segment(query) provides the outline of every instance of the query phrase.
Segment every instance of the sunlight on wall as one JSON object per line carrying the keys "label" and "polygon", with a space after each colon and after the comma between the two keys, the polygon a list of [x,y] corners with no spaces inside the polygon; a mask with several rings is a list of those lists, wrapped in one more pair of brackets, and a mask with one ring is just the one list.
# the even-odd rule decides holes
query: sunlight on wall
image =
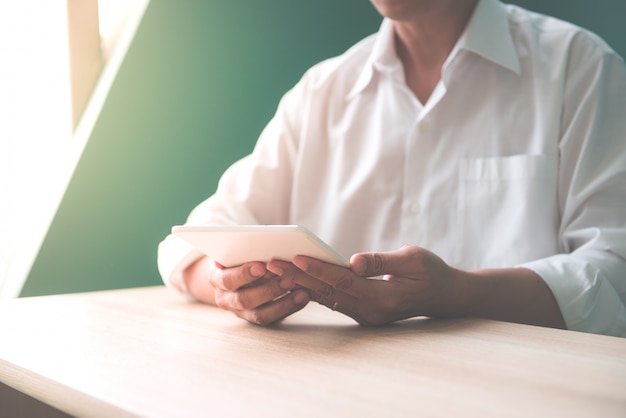
{"label": "sunlight on wall", "polygon": [[[107,0],[99,6],[102,46],[107,62],[77,127],[72,134],[72,117],[67,10],[66,1],[21,0],[0,3],[0,295],[0,299],[18,296],[51,222],[84,147],[87,142],[112,83],[150,0]],[[58,261],[67,263],[71,259]]]}
{"label": "sunlight on wall", "polygon": [[64,2],[43,2],[36,0],[22,0],[18,2],[1,2],[0,7],[0,55],[2,62],[0,74],[0,290],[3,295],[9,290],[2,286],[8,276],[26,274],[24,259],[30,257],[28,248],[49,222],[59,194],[55,167],[63,163],[63,157],[71,142],[71,110],[68,67],[67,16]]}
{"label": "sunlight on wall", "polygon": [[130,26],[136,15],[137,10],[145,7],[143,0],[106,0],[98,2],[99,24],[99,29],[102,40],[102,48],[105,58],[108,58],[112,53],[114,49],[120,42],[125,33],[124,28]]}

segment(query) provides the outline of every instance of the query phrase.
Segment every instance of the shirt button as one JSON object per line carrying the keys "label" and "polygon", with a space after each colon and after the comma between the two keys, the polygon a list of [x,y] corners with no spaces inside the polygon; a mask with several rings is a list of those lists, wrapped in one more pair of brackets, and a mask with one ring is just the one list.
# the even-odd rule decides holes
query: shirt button
{"label": "shirt button", "polygon": [[421,212],[421,205],[417,202],[413,202],[410,206],[410,211],[415,214]]}

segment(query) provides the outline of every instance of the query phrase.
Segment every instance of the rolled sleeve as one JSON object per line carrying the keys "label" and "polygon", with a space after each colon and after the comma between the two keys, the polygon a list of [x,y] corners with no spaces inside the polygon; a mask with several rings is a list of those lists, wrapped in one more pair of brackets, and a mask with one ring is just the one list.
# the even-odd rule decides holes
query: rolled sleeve
{"label": "rolled sleeve", "polygon": [[562,120],[562,137],[560,141],[559,202],[561,217],[559,236],[561,253],[522,265],[538,273],[552,290],[568,328],[574,330],[626,337],[626,119],[622,116],[626,103],[626,68],[621,58],[604,47],[598,48],[598,41],[588,37],[580,37],[571,54],[570,63],[572,68],[565,84],[565,96]]}
{"label": "rolled sleeve", "polygon": [[158,269],[163,281],[167,287],[175,290],[189,299],[193,299],[190,295],[183,278],[183,272],[187,267],[204,255],[181,239],[172,235],[170,235],[158,245]]}
{"label": "rolled sleeve", "polygon": [[618,257],[606,254],[595,254],[595,256],[581,256],[577,254],[561,254],[544,259],[524,264],[520,266],[530,269],[542,277],[551,290],[558,304],[568,329],[579,331],[626,337],[626,308],[622,299],[626,294],[625,281],[626,263]]}

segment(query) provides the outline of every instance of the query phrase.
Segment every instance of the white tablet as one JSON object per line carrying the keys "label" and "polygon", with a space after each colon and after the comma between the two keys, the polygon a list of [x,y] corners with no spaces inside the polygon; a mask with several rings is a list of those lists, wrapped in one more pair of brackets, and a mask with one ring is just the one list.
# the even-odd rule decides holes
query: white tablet
{"label": "white tablet", "polygon": [[309,256],[326,262],[343,266],[349,266],[348,260],[333,249],[314,234],[305,228],[297,225],[251,225],[207,226],[180,225],[172,227],[172,234],[183,239],[214,260],[226,267],[231,267],[254,261],[267,262],[273,259],[290,261],[297,255]]}

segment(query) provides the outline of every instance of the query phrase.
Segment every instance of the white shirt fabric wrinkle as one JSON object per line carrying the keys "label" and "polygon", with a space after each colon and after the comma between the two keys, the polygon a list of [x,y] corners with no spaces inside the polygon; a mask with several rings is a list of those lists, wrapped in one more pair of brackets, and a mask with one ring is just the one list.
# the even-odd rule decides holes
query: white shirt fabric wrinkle
{"label": "white shirt fabric wrinkle", "polygon": [[[217,192],[191,212],[187,224],[300,224],[317,233],[347,258],[355,252],[395,250],[406,243],[426,247],[457,268],[470,269],[522,266],[533,270],[549,284],[569,329],[626,336],[626,117],[626,72],[623,60],[596,36],[573,25],[493,0],[481,0],[444,67],[442,80],[425,105],[420,103],[405,84],[402,66],[395,53],[392,22],[384,19],[379,31],[340,55],[313,66],[281,100],[275,115],[263,131],[251,155],[234,164],[221,177]],[[159,245],[159,269],[165,283],[185,293],[181,271],[201,255],[170,235]]]}

